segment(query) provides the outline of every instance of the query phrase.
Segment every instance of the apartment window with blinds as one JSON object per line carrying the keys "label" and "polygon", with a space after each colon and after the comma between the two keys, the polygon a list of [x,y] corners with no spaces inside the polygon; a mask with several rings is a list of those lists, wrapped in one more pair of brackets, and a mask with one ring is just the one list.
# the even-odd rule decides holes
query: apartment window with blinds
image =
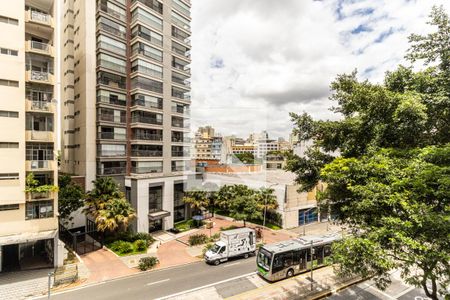
{"label": "apartment window with blinds", "polygon": [[1,22],[13,25],[18,25],[18,20],[13,18],[11,18],[4,16],[0,16],[0,22]]}
{"label": "apartment window with blinds", "polygon": [[131,87],[132,89],[136,89],[136,88],[150,91],[158,93],[162,93],[163,91],[163,83],[158,81],[153,80],[141,77],[136,77],[131,79]]}
{"label": "apartment window with blinds", "polygon": [[186,4],[181,1],[177,0],[173,0],[172,3],[173,8],[174,8],[183,14],[189,17],[190,17],[190,8]]}
{"label": "apartment window with blinds", "polygon": [[19,148],[19,143],[13,142],[0,142],[0,148]]}
{"label": "apartment window with blinds", "polygon": [[182,28],[186,30],[190,30],[190,21],[183,17],[179,14],[174,11],[172,11],[171,14],[171,19],[173,23]]}
{"label": "apartment window with blinds", "polygon": [[37,219],[49,218],[53,217],[54,213],[54,205],[53,200],[47,200],[45,201],[39,201],[27,202],[26,205],[26,220]]}
{"label": "apartment window with blinds", "polygon": [[0,117],[19,118],[17,117],[19,117],[19,113],[14,111],[6,111],[0,110]]}
{"label": "apartment window with blinds", "polygon": [[19,180],[19,173],[0,173],[0,180]]}
{"label": "apartment window with blinds", "polygon": [[19,87],[19,82],[17,81],[4,79],[0,79],[0,85],[14,87]]}
{"label": "apartment window with blinds", "polygon": [[147,75],[156,77],[161,78],[163,77],[163,68],[160,66],[141,60],[138,59],[133,61],[131,70],[132,72],[136,72],[137,71]]}
{"label": "apartment window with blinds", "polygon": [[6,205],[0,205],[0,211],[1,211],[18,210],[19,208],[19,204],[10,204]]}
{"label": "apartment window with blinds", "polygon": [[103,30],[108,33],[120,38],[125,38],[126,36],[126,27],[112,21],[106,18],[102,17],[101,16],[98,20],[97,24],[99,29]]}
{"label": "apartment window with blinds", "polygon": [[0,48],[0,53],[5,55],[18,56],[18,51],[16,50],[14,50],[6,48]]}
{"label": "apartment window with blinds", "polygon": [[132,30],[132,38],[134,38],[138,36],[147,41],[155,45],[162,47],[163,43],[163,39],[162,35],[152,31],[149,29],[141,25],[136,25]]}

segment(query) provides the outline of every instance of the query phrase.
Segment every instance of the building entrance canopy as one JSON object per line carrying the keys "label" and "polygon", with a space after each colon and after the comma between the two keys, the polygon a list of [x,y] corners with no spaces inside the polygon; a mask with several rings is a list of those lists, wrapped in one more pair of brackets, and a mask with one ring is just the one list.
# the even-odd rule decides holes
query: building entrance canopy
{"label": "building entrance canopy", "polygon": [[170,216],[170,212],[162,210],[161,211],[153,212],[152,212],[148,214],[150,222],[151,221],[153,221],[162,219],[162,218]]}
{"label": "building entrance canopy", "polygon": [[57,234],[57,230],[51,230],[49,231],[43,231],[36,233],[23,233],[14,235],[2,236],[0,238],[0,245],[4,246],[5,245],[17,244],[22,243],[32,242],[40,240],[51,239],[55,238],[56,234]]}

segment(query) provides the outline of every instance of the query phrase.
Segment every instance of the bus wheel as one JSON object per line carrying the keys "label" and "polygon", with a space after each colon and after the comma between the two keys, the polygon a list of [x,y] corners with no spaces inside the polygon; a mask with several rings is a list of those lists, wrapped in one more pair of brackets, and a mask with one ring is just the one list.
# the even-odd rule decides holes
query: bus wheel
{"label": "bus wheel", "polygon": [[286,278],[292,277],[294,274],[294,273],[293,269],[290,269],[287,271]]}
{"label": "bus wheel", "polygon": [[247,259],[249,256],[248,252],[247,254],[246,252],[243,257],[245,258],[243,259]]}
{"label": "bus wheel", "polygon": [[219,259],[214,261],[214,265],[218,266],[220,264],[220,260]]}

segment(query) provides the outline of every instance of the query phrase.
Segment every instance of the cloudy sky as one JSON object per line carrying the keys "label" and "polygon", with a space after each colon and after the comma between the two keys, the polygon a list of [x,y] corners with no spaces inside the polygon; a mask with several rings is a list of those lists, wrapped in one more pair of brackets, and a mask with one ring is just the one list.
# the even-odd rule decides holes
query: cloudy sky
{"label": "cloudy sky", "polygon": [[292,128],[288,113],[305,111],[317,118],[334,119],[338,117],[328,110],[334,104],[328,100],[330,83],[337,74],[350,72],[357,67],[360,78],[381,82],[386,70],[391,70],[404,61],[403,56],[408,47],[407,38],[410,33],[424,33],[431,29],[425,24],[432,5],[443,4],[450,13],[450,0],[293,0],[192,0],[192,61],[192,127],[211,125],[224,135],[234,134],[245,137],[251,132],[269,131],[271,137],[283,136],[287,138]]}

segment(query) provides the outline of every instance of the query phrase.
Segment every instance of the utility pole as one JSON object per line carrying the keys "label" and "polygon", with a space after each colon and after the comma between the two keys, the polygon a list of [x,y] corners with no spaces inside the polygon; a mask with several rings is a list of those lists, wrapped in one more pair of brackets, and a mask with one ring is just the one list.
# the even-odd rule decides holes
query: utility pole
{"label": "utility pole", "polygon": [[48,275],[48,299],[50,299],[51,293],[51,278],[54,274],[54,272],[49,272]]}

